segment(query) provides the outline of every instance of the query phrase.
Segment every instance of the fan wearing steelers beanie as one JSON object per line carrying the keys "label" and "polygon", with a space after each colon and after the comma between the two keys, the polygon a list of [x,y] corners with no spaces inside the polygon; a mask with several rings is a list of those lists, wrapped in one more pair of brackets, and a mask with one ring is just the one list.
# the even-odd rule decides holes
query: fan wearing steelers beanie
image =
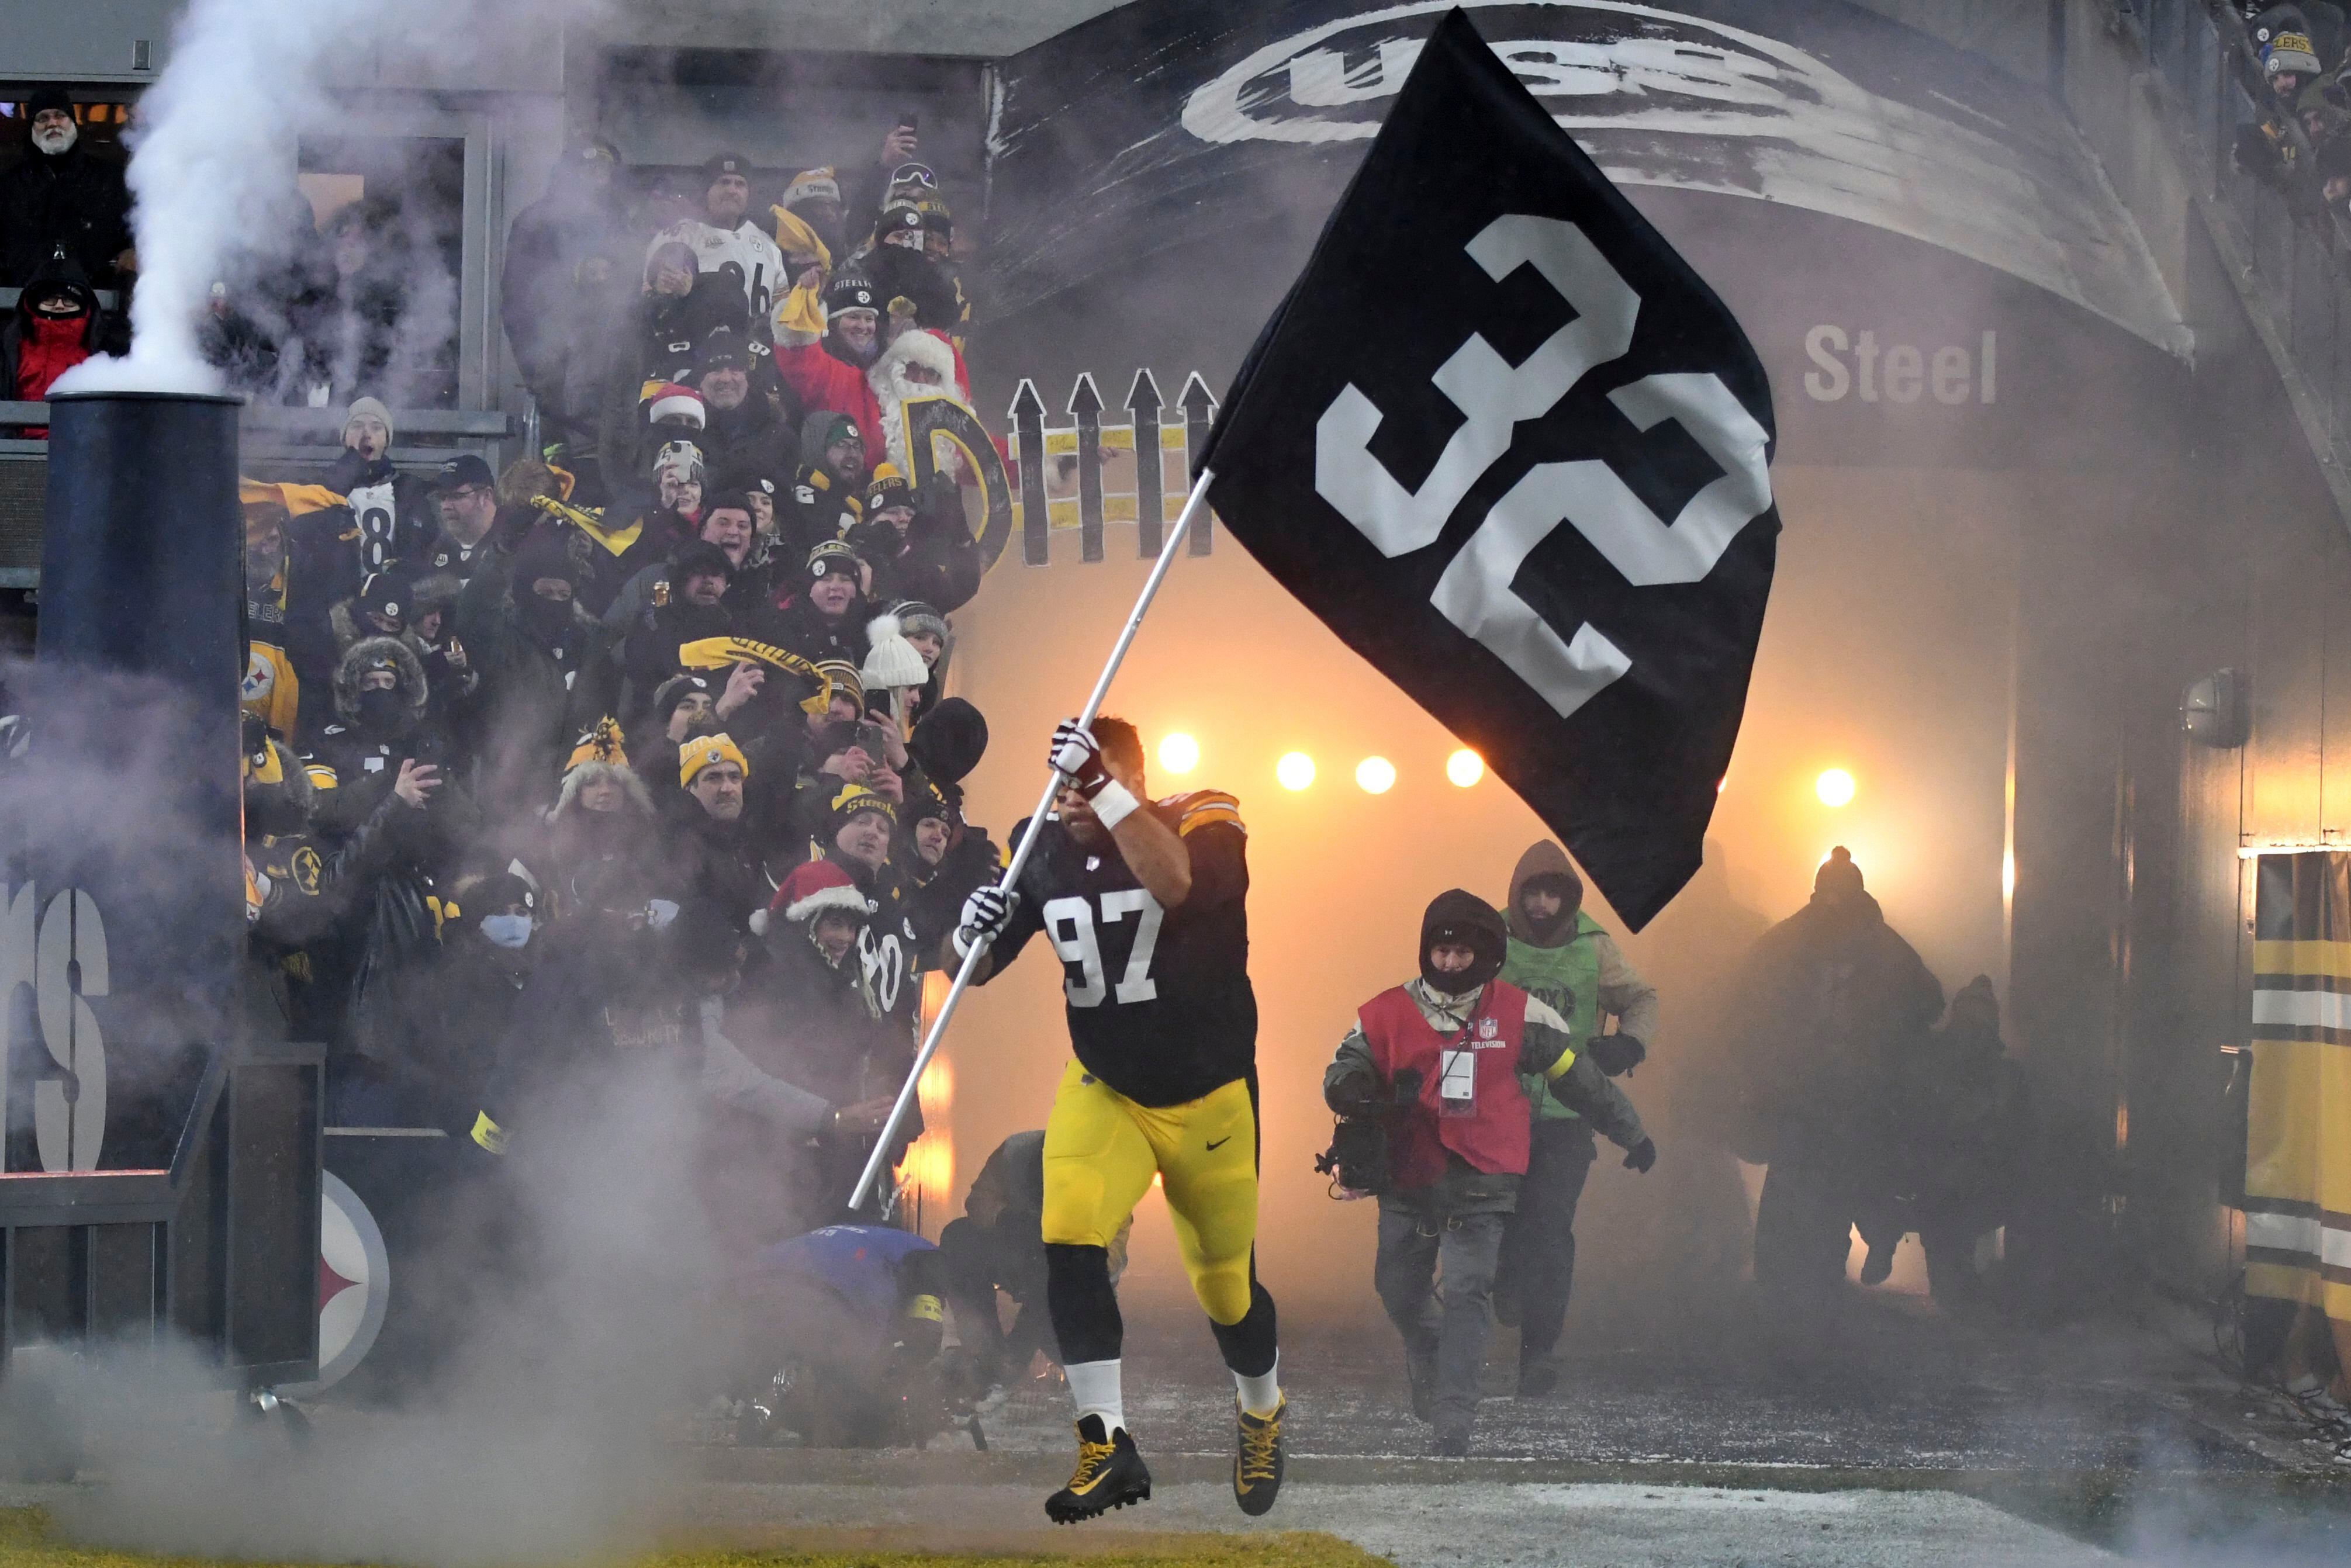
{"label": "fan wearing steelers beanie", "polygon": [[1121,1379],[1123,1323],[1109,1274],[1107,1247],[1157,1176],[1163,1183],[1183,1262],[1238,1389],[1234,1498],[1252,1516],[1270,1509],[1281,1483],[1283,1398],[1279,1386],[1275,1304],[1254,1273],[1259,1140],[1255,999],[1248,970],[1246,834],[1233,797],[1214,790],[1149,800],[1141,740],[1132,724],[1108,716],[1057,728],[1050,754],[1062,787],[1013,892],[986,886],[969,897],[944,962],[956,962],[987,941],[974,980],[1003,971],[1040,932],[1061,958],[1072,1051],[1045,1128],[1042,1234],[1048,1259],[1047,1302],[1077,1411],[1078,1462],[1069,1484],[1045,1501],[1055,1522],[1081,1521],[1150,1497],[1150,1474],[1124,1423]]}

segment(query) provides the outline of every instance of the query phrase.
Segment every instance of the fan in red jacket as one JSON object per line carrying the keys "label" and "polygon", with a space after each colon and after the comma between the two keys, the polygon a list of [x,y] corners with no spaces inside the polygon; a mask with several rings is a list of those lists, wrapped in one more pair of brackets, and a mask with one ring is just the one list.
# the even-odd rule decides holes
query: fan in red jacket
{"label": "fan in red jacket", "polygon": [[[968,402],[968,375],[961,357],[943,336],[918,328],[906,330],[884,351],[882,306],[872,284],[853,270],[835,276],[825,287],[827,328],[820,340],[778,343],[775,355],[777,371],[810,413],[825,409],[851,416],[864,433],[885,431],[895,423],[897,396],[889,391],[894,384],[893,364],[916,355],[930,367],[924,371],[961,401]],[[918,333],[931,341],[908,345]]]}
{"label": "fan in red jacket", "polygon": [[[44,402],[55,382],[68,371],[101,350],[100,336],[106,322],[96,295],[78,267],[59,251],[21,290],[14,318],[0,331],[0,391],[8,401]],[[47,436],[46,426],[30,430],[31,439]]]}

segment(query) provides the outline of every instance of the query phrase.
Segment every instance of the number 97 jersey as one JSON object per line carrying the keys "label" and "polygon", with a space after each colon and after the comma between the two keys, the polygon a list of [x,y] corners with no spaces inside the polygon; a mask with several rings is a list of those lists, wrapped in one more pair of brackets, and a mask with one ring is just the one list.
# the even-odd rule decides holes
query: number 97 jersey
{"label": "number 97 jersey", "polygon": [[1106,834],[1098,845],[1081,845],[1060,821],[1048,818],[1018,886],[1022,901],[996,946],[992,973],[1004,971],[1031,937],[1042,934],[1062,962],[1072,1051],[1084,1069],[1116,1092],[1145,1106],[1170,1106],[1197,1099],[1253,1071],[1258,1011],[1248,973],[1246,834],[1232,796],[1202,790],[1144,806],[1180,837],[1191,859],[1191,891],[1181,907],[1166,909],[1146,890]]}

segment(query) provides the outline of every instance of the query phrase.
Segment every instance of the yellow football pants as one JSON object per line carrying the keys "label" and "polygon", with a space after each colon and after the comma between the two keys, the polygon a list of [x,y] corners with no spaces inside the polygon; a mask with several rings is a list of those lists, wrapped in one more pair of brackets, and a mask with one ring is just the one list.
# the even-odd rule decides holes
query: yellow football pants
{"label": "yellow football pants", "polygon": [[1042,1236],[1047,1244],[1108,1246],[1158,1175],[1163,1180],[1182,1260],[1201,1305],[1215,1322],[1228,1326],[1241,1322],[1251,1303],[1251,1258],[1258,1218],[1257,1113],[1247,1080],[1236,1080],[1193,1102],[1168,1107],[1145,1107],[1112,1090],[1072,1060],[1061,1078],[1045,1132]]}

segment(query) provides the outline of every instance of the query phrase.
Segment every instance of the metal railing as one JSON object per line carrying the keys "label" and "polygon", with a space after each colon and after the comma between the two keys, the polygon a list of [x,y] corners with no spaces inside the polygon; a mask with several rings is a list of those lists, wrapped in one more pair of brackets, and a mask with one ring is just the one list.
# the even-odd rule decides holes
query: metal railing
{"label": "metal railing", "polygon": [[[45,504],[47,442],[22,433],[47,424],[48,404],[37,402],[0,402],[0,591],[37,588],[42,515]],[[347,409],[247,405],[240,420],[241,467],[256,478],[304,478],[329,465],[336,457]],[[515,419],[500,411],[394,410],[392,414],[396,444],[388,454],[397,466],[435,466],[458,451],[475,452],[499,470],[517,435]]]}
{"label": "metal railing", "polygon": [[[2227,0],[2111,0],[2116,33],[2146,59],[2155,92],[2174,122],[2176,147],[2224,259],[2236,274],[2256,331],[2268,348],[2347,521],[2351,519],[2351,214],[2322,204],[2315,156],[2295,114],[2271,91],[2243,20]],[[2273,120],[2284,152],[2273,177],[2238,166],[2234,152],[2241,128]]]}
{"label": "metal railing", "polygon": [[[20,287],[0,287],[0,312],[13,311],[17,305],[21,293]],[[120,302],[120,295],[113,289],[95,289],[99,307],[106,311],[116,310]]]}

